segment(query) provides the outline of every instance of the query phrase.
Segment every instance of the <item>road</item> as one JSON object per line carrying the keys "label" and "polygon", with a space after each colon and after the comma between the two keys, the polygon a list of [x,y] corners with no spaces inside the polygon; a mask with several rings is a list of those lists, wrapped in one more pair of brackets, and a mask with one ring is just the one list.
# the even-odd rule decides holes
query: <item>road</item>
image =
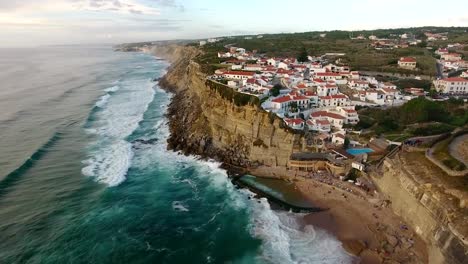
{"label": "road", "polygon": [[437,79],[441,79],[445,78],[443,76],[443,65],[438,61],[437,60],[436,67],[436,73],[437,71],[436,75]]}

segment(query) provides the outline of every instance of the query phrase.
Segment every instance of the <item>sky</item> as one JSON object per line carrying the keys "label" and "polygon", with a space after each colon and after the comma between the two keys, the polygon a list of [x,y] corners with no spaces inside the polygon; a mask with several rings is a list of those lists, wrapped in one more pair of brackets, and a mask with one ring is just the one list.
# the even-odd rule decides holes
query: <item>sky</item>
{"label": "sky", "polygon": [[431,0],[329,0],[323,1],[301,0],[235,0],[231,1],[221,0],[0,0],[0,47],[34,46],[68,44],[118,43],[175,39],[197,39],[218,36],[334,30],[350,30],[426,26],[461,26],[468,27],[468,0],[439,1]]}

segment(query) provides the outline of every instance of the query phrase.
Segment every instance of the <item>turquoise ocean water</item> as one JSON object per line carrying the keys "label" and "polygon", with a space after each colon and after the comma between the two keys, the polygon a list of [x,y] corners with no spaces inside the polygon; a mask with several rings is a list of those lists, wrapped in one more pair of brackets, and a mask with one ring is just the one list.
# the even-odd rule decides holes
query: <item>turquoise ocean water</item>
{"label": "turquoise ocean water", "polygon": [[0,89],[0,241],[0,263],[348,263],[352,260],[344,251],[338,241],[324,231],[300,224],[302,215],[271,210],[267,200],[252,199],[249,191],[236,189],[216,162],[203,160],[166,150],[166,140],[169,134],[165,112],[171,96],[162,90],[151,80],[164,74],[168,64],[147,54],[113,52],[110,46],[70,46],[39,49],[0,50],[0,78],[4,84]]}

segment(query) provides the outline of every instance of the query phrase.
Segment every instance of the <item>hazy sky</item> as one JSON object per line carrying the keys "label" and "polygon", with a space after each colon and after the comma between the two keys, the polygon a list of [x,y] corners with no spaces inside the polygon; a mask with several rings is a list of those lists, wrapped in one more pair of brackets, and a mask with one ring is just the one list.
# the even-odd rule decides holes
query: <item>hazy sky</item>
{"label": "hazy sky", "polygon": [[468,0],[437,1],[433,0],[327,0],[323,1],[301,0],[171,0],[0,0],[0,46],[22,46],[54,44],[112,43],[183,38],[200,38],[225,35],[308,31],[321,30],[346,29],[350,30],[418,26],[468,26]]}

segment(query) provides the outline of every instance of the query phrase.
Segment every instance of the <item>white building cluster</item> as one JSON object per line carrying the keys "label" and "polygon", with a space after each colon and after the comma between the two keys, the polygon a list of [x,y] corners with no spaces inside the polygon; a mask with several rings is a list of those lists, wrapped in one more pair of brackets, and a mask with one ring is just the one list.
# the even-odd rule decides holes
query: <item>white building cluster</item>
{"label": "white building cluster", "polygon": [[[299,62],[294,58],[265,57],[238,47],[230,46],[227,51],[218,53],[218,57],[222,59],[227,68],[219,69],[210,78],[226,84],[239,92],[246,93],[257,96],[262,100],[262,107],[266,110],[274,113],[283,119],[286,125],[299,130],[307,129],[327,135],[332,142],[339,143],[343,141],[346,134],[344,126],[359,123],[359,116],[355,109],[355,105],[375,106],[379,105],[384,106],[400,105],[418,95],[403,96],[394,84],[381,82],[372,77],[362,76],[356,71],[351,71],[348,66],[330,63],[321,57],[309,57],[307,62]],[[347,90],[346,94],[339,90]]]}

